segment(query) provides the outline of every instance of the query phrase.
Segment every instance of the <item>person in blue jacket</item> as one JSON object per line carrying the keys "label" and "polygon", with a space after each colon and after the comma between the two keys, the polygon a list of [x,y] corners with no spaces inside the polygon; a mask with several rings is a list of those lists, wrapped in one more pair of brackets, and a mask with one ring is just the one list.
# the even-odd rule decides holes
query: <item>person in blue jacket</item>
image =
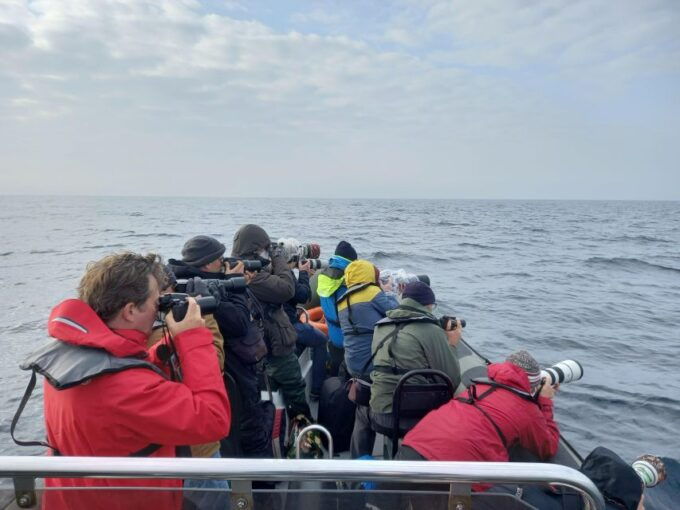
{"label": "person in blue jacket", "polygon": [[357,253],[350,243],[343,240],[338,243],[333,256],[329,259],[329,266],[318,274],[317,291],[328,327],[329,345],[329,351],[331,359],[330,376],[337,376],[341,364],[344,358],[343,335],[337,312],[337,298],[345,292],[347,288],[344,281],[345,268],[353,261],[357,260]]}
{"label": "person in blue jacket", "polygon": [[[397,298],[387,294],[378,286],[379,273],[376,267],[366,260],[356,260],[347,266],[345,273],[345,282],[348,289],[337,300],[338,315],[343,334],[345,351],[345,361],[349,375],[370,381],[370,373],[373,369],[371,361],[371,348],[375,324],[386,316],[387,311],[397,308],[399,304]],[[369,406],[357,405],[354,427],[350,447],[352,459],[372,454],[375,435],[370,423]]]}

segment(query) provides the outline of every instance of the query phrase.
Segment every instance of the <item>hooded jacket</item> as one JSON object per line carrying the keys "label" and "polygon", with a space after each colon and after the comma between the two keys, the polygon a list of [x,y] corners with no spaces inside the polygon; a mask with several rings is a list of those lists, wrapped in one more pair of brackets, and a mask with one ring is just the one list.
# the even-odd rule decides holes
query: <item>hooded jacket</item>
{"label": "hooded jacket", "polygon": [[[428,414],[405,436],[403,444],[412,448],[429,460],[448,461],[494,461],[505,462],[509,460],[508,452],[495,428],[479,409],[472,405],[453,399],[446,404]],[[475,404],[486,412],[503,433],[509,445],[519,444],[543,460],[548,460],[556,454],[559,441],[559,429],[553,419],[553,401],[539,396],[537,405],[506,389],[496,389]],[[530,389],[528,377],[522,369],[506,361],[505,363],[488,365],[489,378],[499,383],[504,384],[528,393]],[[482,395],[490,386],[478,382],[477,395]],[[467,391],[461,397],[467,397]]]}
{"label": "hooded jacket", "polygon": [[[411,298],[404,298],[398,308],[386,312],[388,319],[411,319],[415,321],[406,323],[392,340],[387,340],[375,355],[373,362],[374,367],[396,367],[404,371],[429,368],[440,370],[450,376],[455,389],[460,383],[460,369],[455,348],[450,346],[445,332],[439,325],[435,316],[423,305]],[[392,409],[392,396],[402,373],[390,373],[374,370],[371,374],[372,383],[370,407],[374,413],[390,413]],[[385,337],[391,334],[398,325],[389,323],[375,327],[371,349],[374,353]],[[428,379],[419,377],[411,380],[413,384],[429,383]],[[432,322],[416,322],[427,318]]]}
{"label": "hooded jacket", "polygon": [[[252,293],[263,306],[265,337],[270,354],[277,356],[284,356],[294,352],[297,333],[284,311],[282,305],[292,299],[295,295],[295,278],[284,257],[279,254],[271,254],[271,264],[257,273],[250,282],[248,286]],[[249,257],[256,257],[261,250],[269,248],[270,242],[269,237],[263,229],[256,225],[248,224],[240,228],[235,234],[232,249],[232,256],[244,258]]]}
{"label": "hooded jacket", "polygon": [[[182,332],[173,339],[177,354],[182,363],[183,382],[172,382],[157,371],[141,367],[97,375],[74,385],[58,391],[47,379],[44,385],[44,412],[48,443],[58,449],[61,455],[76,456],[127,456],[153,443],[163,445],[150,456],[159,457],[175,457],[175,445],[204,443],[217,440],[229,434],[231,412],[214,349],[212,336],[208,328],[196,328]],[[146,351],[146,334],[135,330],[111,330],[88,305],[79,300],[69,299],[54,308],[49,318],[48,331],[51,336],[64,343],[83,349],[81,364],[87,362],[89,350],[100,350],[116,359],[140,358],[162,367],[154,351]],[[133,494],[88,491],[46,491],[43,499],[46,508],[110,508],[114,509],[177,508],[181,507],[181,493],[156,491]],[[181,487],[181,480],[147,479],[93,479],[46,478],[46,487],[101,487],[112,486]]]}
{"label": "hooded jacket", "polygon": [[343,333],[345,353],[345,361],[349,372],[353,375],[368,375],[372,369],[371,363],[364,372],[365,367],[371,356],[371,347],[374,325],[385,316],[387,311],[398,307],[398,302],[395,298],[384,293],[376,283],[376,271],[374,265],[365,260],[357,260],[348,265],[345,271],[345,282],[348,288],[343,295],[339,297],[337,303],[339,319]]}
{"label": "hooded jacket", "polygon": [[337,298],[343,294],[347,288],[345,284],[344,277],[345,269],[352,261],[338,255],[333,255],[329,261],[329,267],[325,269],[318,275],[317,282],[317,292],[324,314],[328,327],[328,331],[329,339],[334,346],[338,348],[343,348],[343,335],[341,326],[339,321],[337,307]]}

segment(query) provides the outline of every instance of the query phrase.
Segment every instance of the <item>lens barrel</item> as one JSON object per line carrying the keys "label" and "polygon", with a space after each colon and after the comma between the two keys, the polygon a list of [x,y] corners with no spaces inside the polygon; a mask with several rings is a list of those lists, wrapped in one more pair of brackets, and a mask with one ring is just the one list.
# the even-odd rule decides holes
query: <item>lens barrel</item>
{"label": "lens barrel", "polygon": [[327,267],[326,263],[319,259],[308,259],[305,261],[310,263],[310,268],[314,270],[322,269],[323,268]]}
{"label": "lens barrel", "polygon": [[584,373],[582,365],[578,361],[572,360],[565,360],[541,371],[541,377],[545,378],[552,387],[558,384],[564,384],[579,380],[582,378]]}

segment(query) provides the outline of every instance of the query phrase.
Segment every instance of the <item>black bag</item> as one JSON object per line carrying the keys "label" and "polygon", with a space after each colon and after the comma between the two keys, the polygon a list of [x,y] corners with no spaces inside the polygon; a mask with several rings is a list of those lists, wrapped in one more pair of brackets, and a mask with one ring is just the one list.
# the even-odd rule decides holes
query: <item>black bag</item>
{"label": "black bag", "polygon": [[250,319],[248,327],[248,331],[245,336],[234,338],[227,338],[225,343],[228,350],[239,358],[243,363],[250,365],[259,362],[268,352],[264,337],[264,313],[256,298],[255,298],[248,289],[246,298],[250,312]]}
{"label": "black bag", "polygon": [[350,443],[354,422],[356,405],[348,399],[347,392],[347,382],[344,378],[336,377],[332,377],[325,380],[321,389],[318,412],[318,423],[327,428],[333,437],[334,447],[334,454],[340,453],[349,450]]}

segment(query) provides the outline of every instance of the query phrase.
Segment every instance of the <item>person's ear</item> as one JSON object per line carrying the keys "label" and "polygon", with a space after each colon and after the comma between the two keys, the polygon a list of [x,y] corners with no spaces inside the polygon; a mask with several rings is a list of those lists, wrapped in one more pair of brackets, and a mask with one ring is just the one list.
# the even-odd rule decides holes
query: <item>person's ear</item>
{"label": "person's ear", "polygon": [[137,306],[132,302],[128,302],[130,303],[125,304],[120,313],[120,318],[126,321],[131,322],[135,319],[135,315],[137,311]]}

